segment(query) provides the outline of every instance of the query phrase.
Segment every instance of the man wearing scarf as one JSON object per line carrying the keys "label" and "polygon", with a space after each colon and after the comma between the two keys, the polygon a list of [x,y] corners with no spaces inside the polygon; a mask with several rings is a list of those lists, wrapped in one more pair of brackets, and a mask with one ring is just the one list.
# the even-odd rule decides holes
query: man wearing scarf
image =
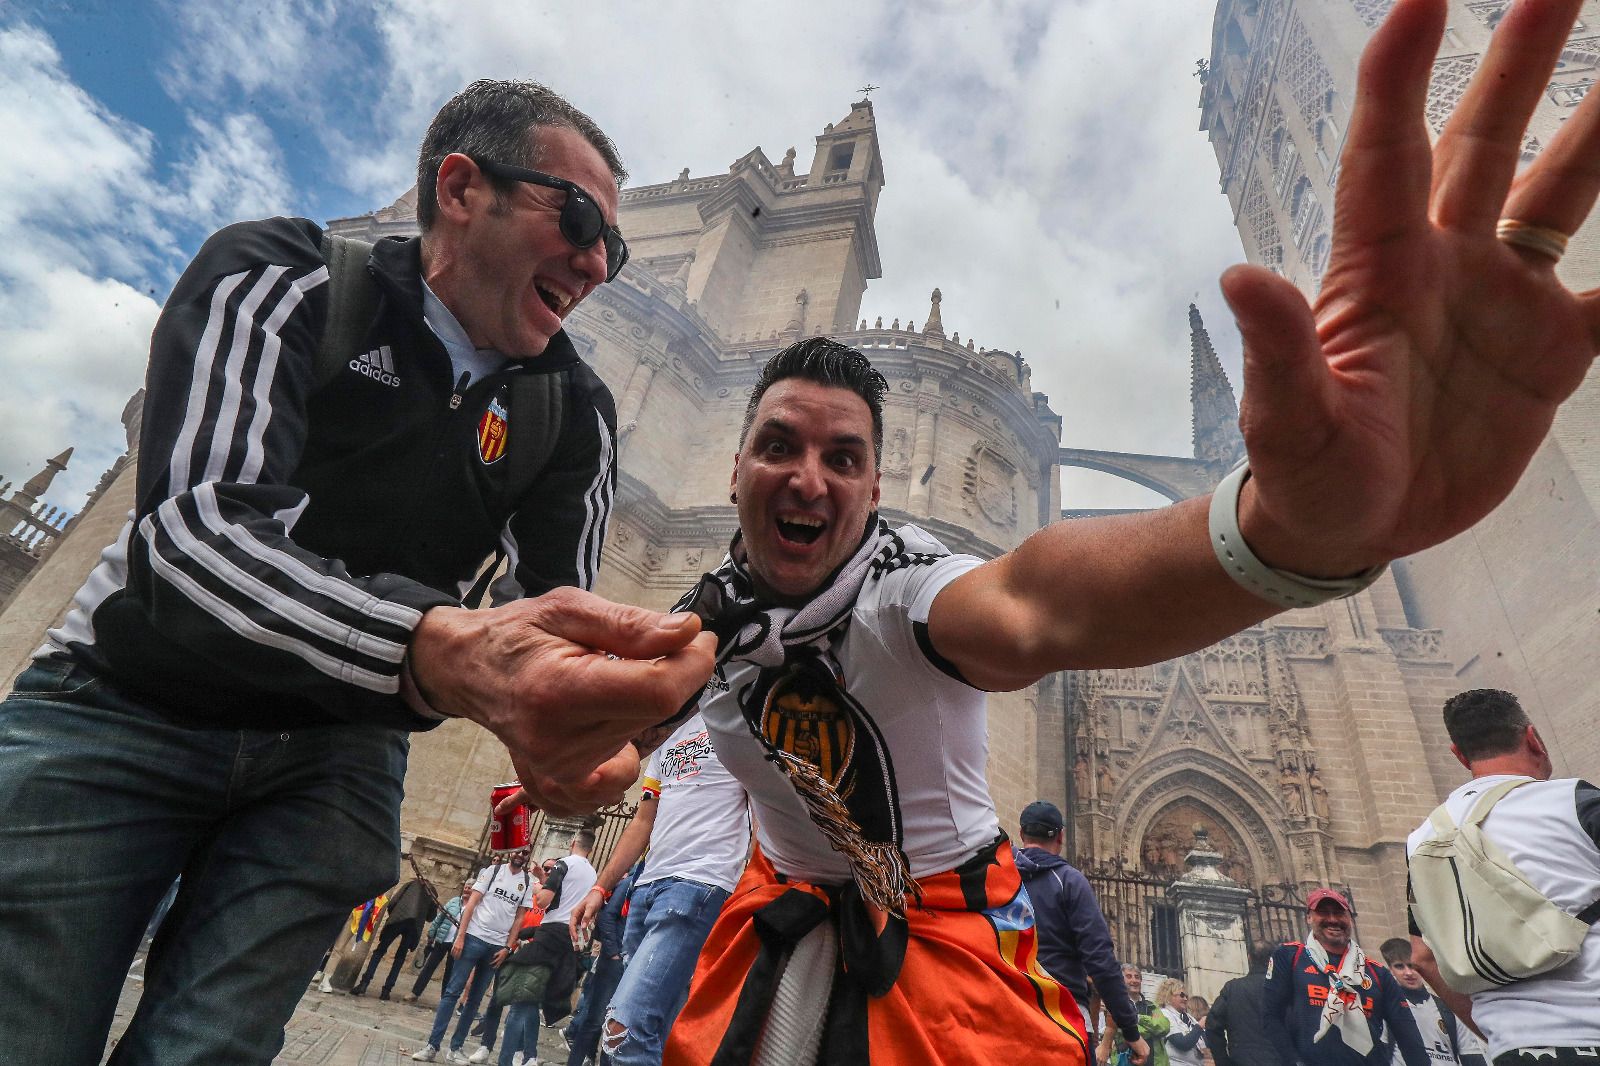
{"label": "man wearing scarf", "polygon": [[[985,692],[1022,689],[1054,671],[1146,665],[1200,649],[1278,612],[1352,595],[1378,579],[1387,563],[1465,531],[1506,498],[1600,347],[1600,293],[1569,293],[1551,268],[1600,191],[1591,161],[1600,149],[1600,97],[1592,96],[1531,165],[1515,167],[1525,123],[1545,89],[1580,3],[1516,3],[1436,146],[1421,111],[1447,12],[1442,0],[1398,2],[1369,43],[1345,140],[1331,263],[1315,308],[1287,280],[1260,266],[1234,268],[1222,280],[1245,342],[1241,425],[1249,458],[1210,495],[1145,513],[1046,524],[998,559],[954,555],[925,531],[879,517],[884,380],[859,353],[816,337],[774,355],[752,389],[731,481],[740,526],[724,562],[682,601],[719,639],[716,675],[698,702],[715,748],[751,796],[758,847],[709,938],[664,1059],[670,1064],[1084,1063],[1082,1021],[1070,996],[1038,966],[1033,912],[987,792]],[[908,402],[924,402],[965,380],[961,361],[920,356]],[[1361,1042],[1355,1025],[1319,1016],[1320,1044]],[[1346,964],[1344,943],[1322,962],[1305,960],[1329,984]],[[886,503],[900,505],[905,485],[893,482]],[[1368,979],[1359,956],[1346,977]],[[1011,234],[1022,263],[1028,236]]]}
{"label": "man wearing scarf", "polygon": [[[1352,916],[1347,898],[1333,889],[1316,888],[1307,899],[1311,935],[1303,942],[1289,942],[1276,949],[1268,965],[1262,1000],[1262,1024],[1283,1066],[1390,1066],[1396,1046],[1406,1066],[1428,1066],[1430,1060],[1412,1011],[1406,1006],[1402,990],[1385,967],[1369,960],[1352,936]],[[1386,1022],[1395,1045],[1379,1040]]]}

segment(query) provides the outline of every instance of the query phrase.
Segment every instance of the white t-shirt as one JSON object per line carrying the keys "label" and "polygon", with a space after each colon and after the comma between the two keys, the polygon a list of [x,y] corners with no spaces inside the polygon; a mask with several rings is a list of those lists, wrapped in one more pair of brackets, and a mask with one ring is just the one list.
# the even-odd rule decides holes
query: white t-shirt
{"label": "white t-shirt", "polygon": [[559,860],[559,864],[567,868],[560,887],[560,899],[544,915],[540,925],[558,922],[565,924],[572,912],[597,881],[597,873],[586,857],[576,855],[569,855]]}
{"label": "white t-shirt", "polygon": [[[1169,1042],[1166,1047],[1169,1062],[1174,1066],[1202,1066],[1204,1059],[1202,1051],[1203,1038],[1192,1047],[1187,1049],[1180,1049]],[[1175,1036],[1186,1036],[1199,1026],[1191,1019],[1187,1019],[1183,1013],[1170,1006],[1164,1006],[1161,1010],[1169,1022],[1168,1038]]]}
{"label": "white t-shirt", "polygon": [[[913,878],[953,869],[998,836],[999,826],[986,779],[987,734],[985,694],[943,672],[922,648],[917,630],[926,623],[933,598],[950,582],[983,562],[975,557],[955,555],[927,565],[906,566],[865,583],[846,632],[833,652],[848,692],[870,717],[892,758],[903,844]],[[749,662],[734,662],[725,669],[726,688],[708,692],[700,706],[717,754],[749,792],[759,842],[766,856],[782,875],[834,885],[852,880],[849,862],[832,850],[786,777],[770,762],[746,724],[735,694],[755,679],[760,669]]]}
{"label": "white t-shirt", "polygon": [[[1412,1012],[1431,1062],[1439,1066],[1458,1066],[1459,1060],[1453,1049],[1437,1000],[1429,993],[1419,1002],[1412,1001],[1402,988],[1402,1001]],[[1482,1056],[1485,1052],[1482,1044],[1469,1028],[1458,1020],[1455,1029],[1460,1055],[1474,1054]],[[1396,1041],[1392,1058],[1392,1066],[1405,1066],[1400,1047]]]}
{"label": "white t-shirt", "polygon": [[467,934],[500,946],[506,943],[518,909],[529,904],[530,888],[537,884],[527,870],[514,871],[509,864],[498,864],[482,871],[472,886],[474,891],[482,893],[482,897],[473,911],[467,927]]}
{"label": "white t-shirt", "polygon": [[[1541,893],[1571,914],[1579,912],[1600,897],[1600,848],[1578,817],[1579,785],[1593,798],[1593,788],[1572,778],[1526,784],[1503,797],[1482,824],[1482,830]],[[1490,1059],[1516,1048],[1600,1045],[1600,926],[1591,927],[1576,960],[1542,975],[1472,995],[1472,1018],[1487,1038]],[[1444,800],[1448,814],[1459,822],[1484,790],[1520,775],[1493,775],[1472,779],[1455,790]],[[1408,856],[1435,834],[1426,821],[1408,838]]]}
{"label": "white t-shirt", "polygon": [[653,825],[645,867],[636,884],[641,885],[671,877],[685,879],[731,891],[744,867],[750,839],[750,817],[745,789],[718,758],[702,715],[697,713],[683,723],[653,755],[642,787],[659,805]]}

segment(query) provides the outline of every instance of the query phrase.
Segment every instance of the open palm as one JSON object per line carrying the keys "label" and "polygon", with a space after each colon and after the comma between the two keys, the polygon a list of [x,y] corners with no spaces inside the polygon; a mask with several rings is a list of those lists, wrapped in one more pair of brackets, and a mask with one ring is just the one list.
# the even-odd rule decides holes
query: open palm
{"label": "open palm", "polygon": [[1537,161],[1517,176],[1523,133],[1580,7],[1580,0],[1522,0],[1503,18],[1476,77],[1436,145],[1430,145],[1423,115],[1429,76],[1444,25],[1446,0],[1400,0],[1363,55],[1356,105],[1341,163],[1331,260],[1314,308],[1285,280],[1259,267],[1237,267],[1222,279],[1245,341],[1245,369],[1241,421],[1256,485],[1249,509],[1240,509],[1246,536],[1264,558],[1285,569],[1335,576],[1420,550],[1468,528],[1506,497],[1549,429],[1558,405],[1579,386],[1600,343],[1600,294],[1572,294],[1556,279],[1553,258],[1496,239],[1496,221],[1508,217],[1570,235],[1584,221],[1600,187],[1600,99],[1586,99]]}

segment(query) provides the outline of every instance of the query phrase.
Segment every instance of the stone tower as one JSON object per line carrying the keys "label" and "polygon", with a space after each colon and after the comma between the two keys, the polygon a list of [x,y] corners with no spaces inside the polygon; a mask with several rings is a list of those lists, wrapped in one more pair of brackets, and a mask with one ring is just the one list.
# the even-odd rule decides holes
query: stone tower
{"label": "stone tower", "polygon": [[64,509],[48,505],[42,501],[56,475],[66,467],[74,450],[69,447],[59,455],[47,461],[45,467],[26,483],[23,488],[6,495],[11,486],[0,478],[0,608],[4,608],[39,565],[60,535],[70,516]]}
{"label": "stone tower", "polygon": [[[1404,610],[1415,625],[1442,628],[1444,657],[1454,665],[1452,688],[1499,687],[1515,691],[1552,745],[1558,775],[1600,773],[1600,736],[1592,727],[1592,710],[1600,701],[1600,675],[1591,667],[1600,645],[1600,424],[1600,371],[1594,371],[1564,408],[1513,496],[1476,528],[1394,567]],[[1219,0],[1199,106],[1218,159],[1221,189],[1232,207],[1247,255],[1314,295],[1325,267],[1340,156],[1352,106],[1357,57],[1393,0]],[[1444,128],[1510,0],[1453,0],[1425,106],[1427,121],[1435,136]],[[1587,0],[1522,145],[1523,163],[1531,161],[1600,75],[1600,4]],[[1600,223],[1593,214],[1575,236],[1557,272],[1574,291],[1600,285]]]}

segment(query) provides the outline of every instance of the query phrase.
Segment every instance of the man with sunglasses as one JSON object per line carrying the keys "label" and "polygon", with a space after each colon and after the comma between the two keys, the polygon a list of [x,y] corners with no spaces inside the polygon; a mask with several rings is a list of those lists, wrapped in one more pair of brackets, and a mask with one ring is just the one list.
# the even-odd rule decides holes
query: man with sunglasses
{"label": "man with sunglasses", "polygon": [[[143,1000],[111,1057],[119,1065],[201,1061],[266,1065],[282,1045],[284,1024],[348,909],[398,881],[400,797],[409,735],[453,715],[477,720],[504,741],[520,778],[547,811],[577,814],[619,798],[639,772],[639,750],[625,739],[666,718],[710,676],[710,644],[695,620],[605,603],[590,594],[616,480],[613,398],[563,334],[564,317],[627,260],[615,223],[622,168],[610,140],[567,100],[532,82],[477,82],[446,104],[429,128],[418,159],[418,239],[382,239],[350,274],[316,224],[284,218],[234,224],[210,238],[175,286],[152,337],[135,513],[0,711],[0,916],[11,933],[0,959],[0,1063],[63,1064],[99,1061],[122,982],[149,915],[178,873],[183,885],[148,958]],[[498,548],[509,566],[490,587],[492,609],[463,611],[460,599]],[[359,308],[357,341],[324,359],[336,300]],[[514,471],[519,432],[545,440],[548,454]],[[81,877],[81,854],[106,858],[95,879]],[[521,403],[537,376],[545,407]]]}

